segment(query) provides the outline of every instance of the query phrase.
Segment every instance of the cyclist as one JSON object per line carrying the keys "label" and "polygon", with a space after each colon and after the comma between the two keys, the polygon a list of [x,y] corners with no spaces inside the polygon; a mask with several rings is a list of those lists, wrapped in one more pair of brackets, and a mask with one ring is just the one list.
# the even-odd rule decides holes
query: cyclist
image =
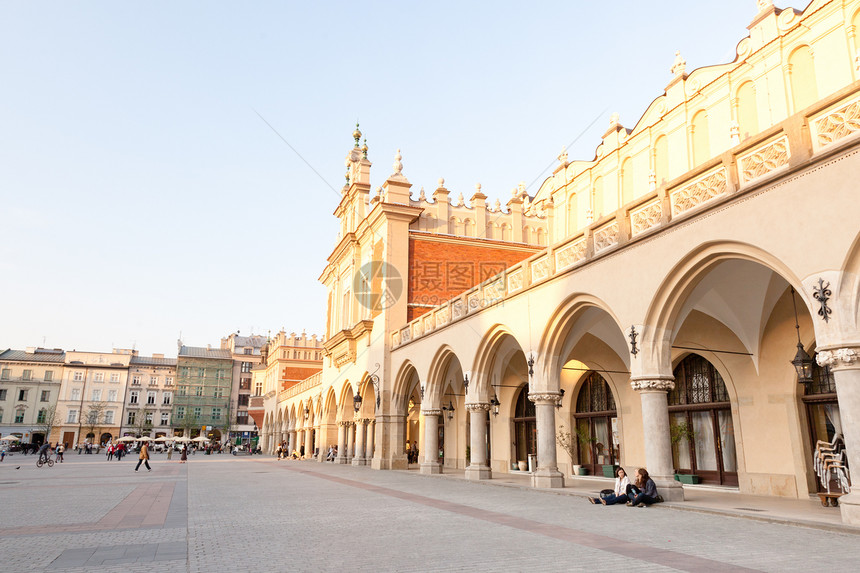
{"label": "cyclist", "polygon": [[39,461],[47,461],[50,454],[47,452],[50,448],[50,442],[46,442],[38,449]]}

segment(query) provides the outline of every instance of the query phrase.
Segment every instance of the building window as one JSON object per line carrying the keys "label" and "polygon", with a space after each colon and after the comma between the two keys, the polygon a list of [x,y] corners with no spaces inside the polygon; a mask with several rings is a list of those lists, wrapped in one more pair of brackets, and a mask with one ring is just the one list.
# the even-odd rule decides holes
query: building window
{"label": "building window", "polygon": [[186,366],[184,366],[180,368],[180,376],[182,376],[187,377],[189,374],[189,368]]}
{"label": "building window", "polygon": [[145,423],[150,424],[151,426],[153,418],[153,413],[150,411],[146,411],[145,414]]}
{"label": "building window", "polygon": [[251,381],[249,378],[245,378],[240,380],[239,389],[242,390],[250,390],[251,385]]}
{"label": "building window", "polygon": [[261,396],[262,394],[262,381],[260,381],[255,384],[254,396]]}
{"label": "building window", "polygon": [[132,391],[130,394],[130,398],[129,403],[132,404],[137,404],[138,402],[139,391]]}
{"label": "building window", "polygon": [[220,369],[216,371],[216,378],[217,380],[221,380],[225,378],[223,370]]}
{"label": "building window", "polygon": [[163,395],[163,405],[170,405],[171,403],[172,397],[172,393],[170,392],[164,392]]}
{"label": "building window", "polygon": [[136,411],[130,411],[128,412],[127,421],[127,425],[131,425],[135,424],[136,418]]}
{"label": "building window", "polygon": [[223,396],[223,388],[217,386],[214,390],[214,397],[217,398],[222,398]]}
{"label": "building window", "polygon": [[81,389],[79,388],[74,388],[71,390],[71,394],[70,399],[73,400],[79,400],[81,396]]}
{"label": "building window", "polygon": [[236,422],[238,424],[243,424],[243,425],[248,423],[248,412],[246,411],[241,411],[237,413]]}
{"label": "building window", "polygon": [[14,418],[14,423],[18,424],[23,423],[24,419],[24,410],[16,410],[15,419]]}
{"label": "building window", "polygon": [[183,406],[178,406],[176,412],[178,420],[179,419],[183,419],[185,416],[185,407]]}
{"label": "building window", "polygon": [[253,349],[251,348],[243,348],[244,352],[243,353],[247,355],[253,354]]}
{"label": "building window", "polygon": [[6,368],[4,368],[0,374],[0,379],[5,380],[9,380],[10,378],[10,369]]}
{"label": "building window", "polygon": [[104,380],[104,373],[102,372],[96,372],[94,375],[94,381],[97,382],[103,382]]}
{"label": "building window", "polygon": [[105,418],[104,420],[105,424],[113,424],[114,422],[114,411],[110,410],[112,411],[106,411],[105,414]]}
{"label": "building window", "polygon": [[53,371],[49,370],[45,372],[44,376],[44,380],[47,382],[52,381],[53,379]]}
{"label": "building window", "polygon": [[47,410],[43,408],[44,409],[40,409],[37,415],[37,423],[41,424],[45,424],[47,414]]}
{"label": "building window", "polygon": [[43,402],[49,402],[50,400],[50,391],[48,390],[44,390],[41,392],[41,396],[40,401]]}
{"label": "building window", "polygon": [[238,406],[248,406],[250,395],[246,394],[240,394],[238,397]]}
{"label": "building window", "polygon": [[148,404],[152,405],[156,403],[157,392],[152,391],[147,393],[147,404]]}
{"label": "building window", "polygon": [[101,389],[93,389],[92,394],[92,400],[93,402],[97,402],[101,401]]}
{"label": "building window", "polygon": [[250,362],[242,362],[241,367],[241,372],[244,373],[250,373],[251,371],[252,363]]}
{"label": "building window", "polygon": [[21,389],[20,388],[19,393],[18,401],[25,401],[27,400],[28,390],[26,389]]}
{"label": "building window", "polygon": [[3,417],[3,411],[4,410],[0,409],[0,423],[2,423]]}
{"label": "building window", "polygon": [[193,409],[193,413],[195,417],[199,419],[201,417],[202,413],[202,408],[200,407],[194,407]]}
{"label": "building window", "polygon": [[195,395],[198,396],[202,396],[203,394],[203,387],[201,386],[196,386],[195,389]]}
{"label": "building window", "polygon": [[120,381],[120,375],[117,373],[112,373],[110,376],[110,382],[113,383],[119,383]]}
{"label": "building window", "polygon": [[185,396],[187,391],[187,387],[185,386],[179,386],[178,393],[179,396]]}
{"label": "building window", "polygon": [[7,390],[5,389],[0,389],[0,401],[4,401],[6,400]]}
{"label": "building window", "polygon": [[83,372],[77,371],[75,371],[73,375],[73,380],[76,381],[83,381]]}
{"label": "building window", "polygon": [[32,370],[26,369],[23,372],[22,379],[25,381],[30,381],[32,378]]}
{"label": "building window", "polygon": [[166,377],[165,380],[165,386],[172,386],[173,384],[173,378],[171,377]]}
{"label": "building window", "polygon": [[77,410],[69,410],[67,418],[67,423],[71,424],[77,422]]}
{"label": "building window", "polygon": [[197,376],[201,378],[205,377],[205,368],[197,368],[198,372]]}
{"label": "building window", "polygon": [[151,376],[149,380],[149,384],[150,386],[154,386],[158,384],[158,378],[155,376]]}
{"label": "building window", "polygon": [[134,375],[132,378],[132,385],[140,385],[141,381],[141,377],[138,375]]}
{"label": "building window", "polygon": [[108,395],[108,401],[113,402],[117,400],[117,390],[109,390]]}
{"label": "building window", "polygon": [[169,413],[167,412],[162,412],[161,415],[161,426],[165,426],[169,425]]}
{"label": "building window", "polygon": [[212,411],[212,416],[214,420],[220,420],[221,416],[221,408],[213,408]]}

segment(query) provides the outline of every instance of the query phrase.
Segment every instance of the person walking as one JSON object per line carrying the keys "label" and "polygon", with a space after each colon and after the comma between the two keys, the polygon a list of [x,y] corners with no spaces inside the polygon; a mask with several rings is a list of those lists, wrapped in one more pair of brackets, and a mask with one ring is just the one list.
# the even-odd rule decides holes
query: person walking
{"label": "person walking", "polygon": [[181,451],[180,463],[186,463],[187,461],[187,445],[183,444]]}
{"label": "person walking", "polygon": [[173,448],[173,444],[171,443],[169,443],[167,449],[167,459],[170,460],[172,459]]}
{"label": "person walking", "polygon": [[106,455],[107,461],[111,461],[113,459],[115,450],[113,443],[109,443],[107,448]]}
{"label": "person walking", "polygon": [[59,463],[63,463],[64,459],[64,452],[65,448],[63,443],[58,443],[56,449],[56,459]]}
{"label": "person walking", "polygon": [[134,471],[137,472],[141,464],[142,463],[146,465],[147,470],[151,472],[151,468],[148,462],[149,458],[148,445],[144,441],[140,451],[138,463]]}

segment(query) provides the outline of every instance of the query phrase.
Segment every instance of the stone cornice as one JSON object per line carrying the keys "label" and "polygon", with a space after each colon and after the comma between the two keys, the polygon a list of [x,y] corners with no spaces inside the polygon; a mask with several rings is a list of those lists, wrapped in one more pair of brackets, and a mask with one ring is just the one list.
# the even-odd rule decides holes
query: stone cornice
{"label": "stone cornice", "polygon": [[558,403],[561,399],[561,394],[558,392],[543,392],[531,393],[531,391],[528,395],[528,399],[537,404],[545,404],[549,403],[554,405]]}
{"label": "stone cornice", "polygon": [[839,348],[828,350],[821,350],[817,352],[816,359],[817,363],[821,366],[827,366],[833,370],[837,370],[848,367],[853,368],[860,368],[860,362],[857,361],[860,359],[860,351],[856,348],[845,347],[847,348]]}
{"label": "stone cornice", "polygon": [[654,379],[647,379],[631,380],[630,384],[633,389],[637,391],[650,390],[669,391],[675,388],[674,379],[656,378]]}

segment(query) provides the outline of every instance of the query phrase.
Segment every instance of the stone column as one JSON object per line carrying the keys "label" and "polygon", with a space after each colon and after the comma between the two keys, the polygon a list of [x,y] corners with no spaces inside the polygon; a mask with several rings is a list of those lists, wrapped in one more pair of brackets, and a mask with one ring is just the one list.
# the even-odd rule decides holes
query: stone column
{"label": "stone column", "polygon": [[320,425],[316,425],[313,429],[313,437],[314,435],[313,444],[313,450],[312,454],[316,452],[315,458],[319,461],[324,461],[324,455],[322,455],[322,459],[320,459],[320,451],[322,448],[320,447],[321,437],[321,429]]}
{"label": "stone column", "polygon": [[835,380],[844,441],[848,463],[852,470],[851,479],[852,485],[849,493],[840,497],[838,501],[843,523],[860,526],[860,348],[837,348],[828,350],[819,350],[817,357],[818,365],[830,367]]}
{"label": "stone column", "polygon": [[439,446],[438,441],[438,425],[442,413],[441,409],[429,409],[421,411],[424,417],[424,427],[425,431],[423,452],[424,456],[424,460],[420,465],[420,474],[438,474],[442,473],[442,467],[439,462],[438,453]]}
{"label": "stone column", "polygon": [[308,458],[313,457],[313,445],[314,441],[313,434],[313,427],[306,427],[305,432],[304,440],[305,446],[305,457]]}
{"label": "stone column", "polygon": [[348,421],[346,427],[346,438],[347,442],[346,447],[346,463],[350,464],[355,457],[354,444],[354,438],[355,426],[354,422]]}
{"label": "stone column", "polygon": [[338,429],[338,452],[334,463],[342,464],[346,464],[347,462],[346,430],[348,422],[344,421],[337,421]]}
{"label": "stone column", "polygon": [[291,454],[295,450],[297,450],[296,446],[297,440],[297,432],[295,429],[291,429],[288,433],[288,438],[287,442],[288,446],[288,453]]}
{"label": "stone column", "polygon": [[532,486],[543,488],[559,488],[564,487],[564,476],[558,469],[557,462],[555,426],[555,408],[560,398],[560,392],[554,392],[529,393],[528,398],[535,404],[537,437],[537,461],[538,465],[532,476]]}
{"label": "stone column", "polygon": [[[667,394],[675,385],[672,378],[657,378],[632,380],[631,385],[640,395],[642,411],[643,435],[645,449],[646,469],[658,488],[658,492],[666,501],[684,501],[684,492],[680,482],[674,480],[674,473]],[[635,475],[631,468],[631,475]]]}
{"label": "stone column", "polygon": [[352,465],[357,466],[365,465],[366,461],[365,456],[365,440],[367,424],[367,419],[357,419],[355,422],[355,455],[352,461]]}
{"label": "stone column", "polygon": [[369,419],[366,428],[367,433],[365,453],[365,457],[367,461],[367,465],[370,465],[370,461],[374,456],[374,452],[375,424],[375,419]]}
{"label": "stone column", "polygon": [[489,403],[471,403],[466,405],[466,409],[470,414],[470,458],[465,472],[466,480],[480,480],[491,479],[491,473],[486,454],[487,432],[487,413],[489,409]]}

